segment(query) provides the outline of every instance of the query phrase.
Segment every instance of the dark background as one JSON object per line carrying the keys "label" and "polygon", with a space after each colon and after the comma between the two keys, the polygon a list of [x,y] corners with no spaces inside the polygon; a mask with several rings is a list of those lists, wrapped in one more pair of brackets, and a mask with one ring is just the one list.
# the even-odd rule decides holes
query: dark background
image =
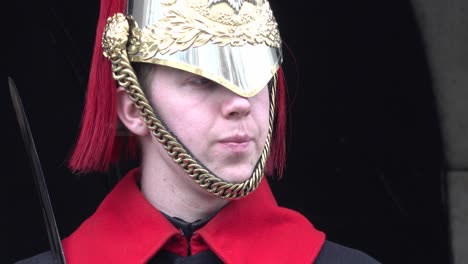
{"label": "dark background", "polygon": [[[285,70],[289,88],[288,161],[284,179],[270,181],[280,204],[297,210],[309,218],[317,228],[326,232],[328,239],[362,250],[384,263],[451,263],[447,213],[445,177],[443,170],[444,160],[438,116],[424,46],[412,8],[408,1],[334,1],[317,0],[313,1],[271,1],[284,42]],[[76,176],[68,171],[65,161],[78,133],[93,44],[99,5],[98,1],[28,1],[10,1],[6,9],[4,47],[6,72],[1,95],[4,118],[2,136],[3,185],[6,205],[3,209],[5,254],[1,255],[0,263],[10,263],[49,249],[34,183],[8,91],[7,76],[13,77],[23,100],[47,182],[61,236],[66,237],[92,212],[115,183],[104,175]]]}

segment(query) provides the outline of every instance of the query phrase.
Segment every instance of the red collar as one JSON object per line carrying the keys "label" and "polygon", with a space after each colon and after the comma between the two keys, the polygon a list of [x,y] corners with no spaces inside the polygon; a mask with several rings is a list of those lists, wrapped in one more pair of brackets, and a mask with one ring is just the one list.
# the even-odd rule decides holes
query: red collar
{"label": "red collar", "polygon": [[[319,252],[325,240],[324,233],[317,231],[305,217],[294,211],[278,206],[265,179],[256,191],[243,199],[232,201],[202,228],[198,230],[192,239],[200,240],[226,263],[312,263]],[[169,245],[180,236],[180,232],[156,209],[143,197],[137,185],[137,180],[140,174],[140,169],[134,169],[125,176],[104,200],[94,214],[89,218],[71,235],[63,240],[63,246],[66,258],[68,263],[85,263],[89,264],[98,263],[145,263],[157,252],[165,246]],[[200,247],[194,247],[193,250],[200,251]]]}

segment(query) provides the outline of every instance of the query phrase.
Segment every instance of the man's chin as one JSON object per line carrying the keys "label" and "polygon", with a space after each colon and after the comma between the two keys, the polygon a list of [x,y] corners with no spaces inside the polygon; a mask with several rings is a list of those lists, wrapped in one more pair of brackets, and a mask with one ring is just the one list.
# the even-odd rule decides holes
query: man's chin
{"label": "man's chin", "polygon": [[222,173],[215,175],[217,176],[223,180],[230,183],[241,183],[251,178],[252,174],[252,169],[244,170],[240,169],[236,168],[238,169],[226,170]]}

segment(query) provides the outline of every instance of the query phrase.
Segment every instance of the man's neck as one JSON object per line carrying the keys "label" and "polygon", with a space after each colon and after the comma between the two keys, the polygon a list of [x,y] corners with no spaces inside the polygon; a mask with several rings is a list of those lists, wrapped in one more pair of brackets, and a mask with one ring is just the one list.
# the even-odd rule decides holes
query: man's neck
{"label": "man's neck", "polygon": [[[142,164],[141,190],[146,199],[156,208],[167,215],[179,218],[187,222],[193,222],[200,219],[204,219],[213,215],[228,203],[228,201],[214,196],[201,189],[180,167],[171,168],[172,170],[163,169],[164,167],[153,162]],[[180,173],[174,174],[173,171],[180,171]],[[148,166],[144,165],[151,164]]]}

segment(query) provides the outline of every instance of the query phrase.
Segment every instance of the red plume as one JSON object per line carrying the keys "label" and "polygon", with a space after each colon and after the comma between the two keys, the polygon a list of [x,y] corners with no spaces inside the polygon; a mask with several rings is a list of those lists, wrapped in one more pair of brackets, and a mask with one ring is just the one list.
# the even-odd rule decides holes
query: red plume
{"label": "red plume", "polygon": [[88,84],[88,87],[82,119],[81,129],[76,146],[69,161],[69,166],[72,170],[77,172],[106,171],[111,163],[116,161],[120,156],[120,147],[124,145],[116,136],[117,119],[116,110],[116,93],[117,85],[112,76],[111,64],[102,54],[101,40],[104,28],[106,24],[107,18],[116,13],[124,13],[126,6],[126,0],[102,0],[96,33],[95,44]]}
{"label": "red plume", "polygon": [[271,176],[276,172],[278,178],[281,178],[283,173],[286,160],[286,92],[286,84],[284,74],[281,66],[278,71],[278,82],[277,87],[275,115],[276,115],[274,129],[271,142],[270,156],[269,157],[266,166],[265,174]]}

